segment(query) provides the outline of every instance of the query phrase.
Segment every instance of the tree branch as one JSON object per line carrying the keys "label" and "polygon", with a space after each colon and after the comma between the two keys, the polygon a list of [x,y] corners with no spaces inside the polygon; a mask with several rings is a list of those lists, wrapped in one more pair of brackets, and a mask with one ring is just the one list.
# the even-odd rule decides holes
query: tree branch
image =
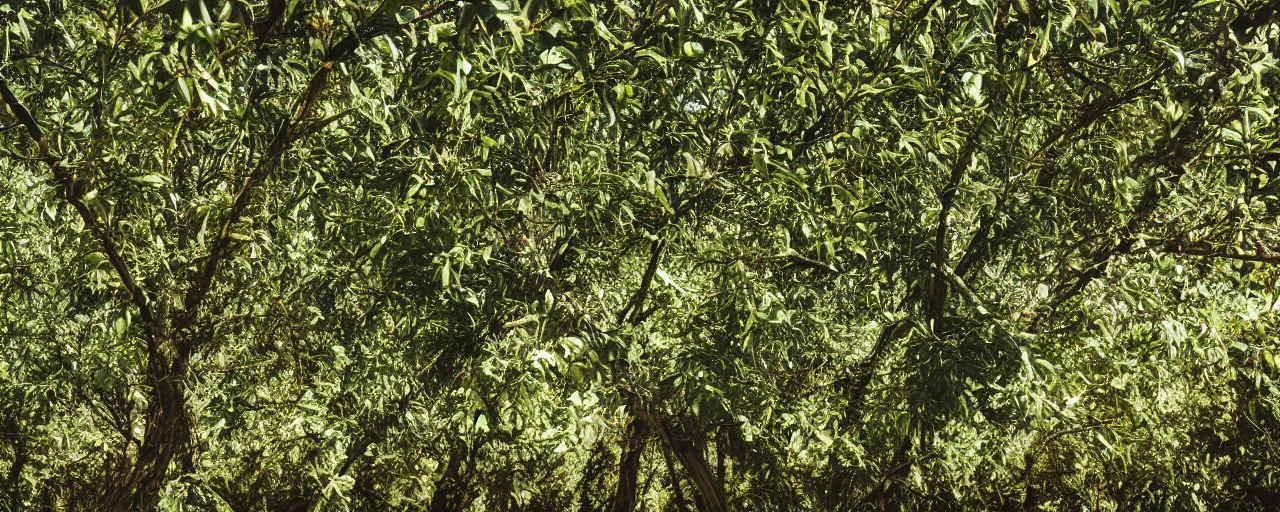
{"label": "tree branch", "polygon": [[664,240],[658,239],[651,244],[651,256],[639,287],[623,309],[618,313],[617,322],[624,323],[634,319],[642,309],[663,251],[666,245]]}
{"label": "tree branch", "polygon": [[1201,246],[1185,247],[1175,243],[1169,242],[1160,251],[1171,254],[1177,254],[1215,258],[1219,258],[1273,264],[1280,264],[1280,254],[1268,253],[1260,251],[1256,251],[1252,254],[1248,253],[1240,253],[1223,251]]}
{"label": "tree branch", "polygon": [[42,160],[49,165],[60,193],[75,210],[91,233],[98,239],[107,258],[121,280],[122,285],[130,297],[131,302],[139,309],[139,315],[150,338],[149,349],[154,351],[157,347],[158,328],[146,294],[135,280],[128,264],[122,256],[120,249],[107,229],[97,220],[88,206],[82,199],[83,187],[78,187],[75,174],[61,164],[61,160],[49,155],[47,141],[34,116],[21,104],[8,86],[7,81],[0,79],[0,94],[11,111],[27,129],[28,134],[40,145]]}
{"label": "tree branch", "polygon": [[616,512],[632,512],[635,508],[637,497],[637,478],[643,453],[648,435],[647,425],[637,417],[633,416],[628,424],[619,462],[617,484],[613,497],[611,511]]}
{"label": "tree branch", "polygon": [[949,180],[940,195],[940,210],[935,235],[933,264],[937,268],[926,310],[930,319],[937,320],[941,315],[947,292],[946,280],[940,272],[945,268],[949,253],[947,238],[949,216],[954,206],[954,199],[977,144],[978,137],[986,121],[985,118],[972,130],[960,152],[951,166]]}
{"label": "tree branch", "polygon": [[6,80],[0,78],[0,95],[13,114],[27,129],[30,136],[43,148],[46,144],[44,133],[32,115],[19,101],[9,88]]}
{"label": "tree branch", "polygon": [[675,498],[676,507],[679,512],[688,512],[688,507],[680,485],[680,479],[675,467],[672,457],[669,443],[663,443],[661,446],[669,478],[669,482]]}
{"label": "tree branch", "polygon": [[647,402],[632,394],[631,412],[635,419],[646,423],[658,436],[666,447],[670,448],[688,474],[699,494],[696,503],[700,511],[713,512],[723,512],[728,509],[726,497],[703,454],[700,446],[680,423],[671,421],[653,410]]}
{"label": "tree branch", "polygon": [[241,218],[250,201],[251,194],[280,162],[285,152],[289,150],[296,139],[295,126],[309,115],[312,107],[323,89],[332,70],[332,63],[325,62],[314,75],[299,102],[296,113],[293,117],[282,122],[258,164],[249,176],[245,177],[229,213],[220,228],[218,237],[211,246],[204,265],[188,290],[184,300],[184,309],[175,320],[175,327],[180,329],[189,325],[211,289],[219,264],[230,248],[232,228]]}
{"label": "tree branch", "polygon": [[393,19],[383,18],[383,22],[372,23],[360,30],[354,31],[335,44],[326,54],[325,61],[339,61],[348,57],[366,40],[401,29],[407,28],[420,22],[432,19],[449,7],[457,5],[457,2],[442,2],[429,9],[406,23],[395,23]]}

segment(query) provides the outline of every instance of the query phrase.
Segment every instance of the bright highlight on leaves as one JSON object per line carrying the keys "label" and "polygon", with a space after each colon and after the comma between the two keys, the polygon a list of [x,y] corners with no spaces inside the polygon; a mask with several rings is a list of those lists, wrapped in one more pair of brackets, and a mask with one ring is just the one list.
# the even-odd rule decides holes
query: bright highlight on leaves
{"label": "bright highlight on leaves", "polygon": [[326,2],[197,0],[104,2],[13,0],[0,7],[0,444],[0,502],[16,510],[1087,510],[1272,510],[1279,486],[1280,244],[1279,15],[1273,2],[787,0]]}

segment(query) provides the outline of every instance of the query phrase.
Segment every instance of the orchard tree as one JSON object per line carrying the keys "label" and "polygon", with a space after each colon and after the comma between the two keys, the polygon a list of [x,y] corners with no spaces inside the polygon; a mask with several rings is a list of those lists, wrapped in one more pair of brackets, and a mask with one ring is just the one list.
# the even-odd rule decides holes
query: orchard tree
{"label": "orchard tree", "polygon": [[0,502],[13,510],[682,510],[1187,509],[1280,507],[1280,227],[1279,16],[1267,0],[968,0],[660,0],[475,0],[354,2],[343,0],[17,0],[1,5],[0,240]]}

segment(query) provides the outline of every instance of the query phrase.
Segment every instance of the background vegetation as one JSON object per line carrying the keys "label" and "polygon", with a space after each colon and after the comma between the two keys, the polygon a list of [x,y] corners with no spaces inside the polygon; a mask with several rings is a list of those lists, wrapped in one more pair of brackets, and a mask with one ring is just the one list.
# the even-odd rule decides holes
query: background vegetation
{"label": "background vegetation", "polygon": [[1276,7],[1266,0],[653,0],[472,0],[433,2],[327,0],[11,0],[1,4],[0,127],[0,501],[10,510],[860,510],[864,509],[1259,510],[1280,508],[1280,293],[1280,192]]}

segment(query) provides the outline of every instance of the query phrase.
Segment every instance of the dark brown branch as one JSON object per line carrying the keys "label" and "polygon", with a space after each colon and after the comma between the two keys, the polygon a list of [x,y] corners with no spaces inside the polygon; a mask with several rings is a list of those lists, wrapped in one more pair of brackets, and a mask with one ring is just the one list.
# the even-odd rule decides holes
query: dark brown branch
{"label": "dark brown branch", "polygon": [[698,492],[696,504],[700,511],[713,512],[725,512],[728,508],[723,489],[714,475],[699,445],[681,425],[661,416],[638,399],[633,399],[632,414],[641,421],[647,423],[673,452],[689,476]]}
{"label": "dark brown branch", "polygon": [[380,22],[371,23],[367,26],[348,35],[330,48],[326,55],[325,60],[330,61],[339,61],[351,56],[356,49],[366,40],[398,30],[405,29],[423,21],[430,20],[451,6],[456,6],[455,2],[443,2],[431,8],[404,24],[396,23],[392,20],[386,19]]}
{"label": "dark brown branch", "polygon": [[[1181,145],[1182,141],[1193,137],[1203,126],[1187,126],[1178,139],[1173,139],[1170,144],[1161,151],[1151,153],[1151,164],[1162,166],[1164,172],[1158,173],[1150,179],[1139,202],[1135,207],[1128,221],[1120,228],[1118,241],[1097,251],[1086,266],[1077,272],[1075,281],[1058,287],[1048,310],[1051,314],[1063,303],[1079,294],[1091,282],[1105,273],[1115,255],[1129,253],[1138,239],[1139,231],[1149,218],[1154,214],[1160,203],[1171,195],[1177,183],[1187,171]],[[1203,119],[1196,117],[1196,122],[1203,123]],[[1168,181],[1167,186],[1163,182]]]}
{"label": "dark brown branch", "polygon": [[415,24],[425,20],[428,20],[434,17],[448,7],[454,4],[451,2],[442,2],[419,15],[409,21],[408,24]]}
{"label": "dark brown branch", "polygon": [[217,238],[212,244],[204,265],[188,290],[184,302],[184,310],[175,321],[175,327],[180,329],[190,324],[194,319],[198,309],[212,288],[219,264],[230,248],[232,228],[239,221],[249,204],[252,193],[271,172],[277,168],[284,154],[289,150],[296,139],[295,126],[309,115],[314,104],[323,89],[332,70],[332,63],[324,63],[316,73],[299,102],[296,113],[293,117],[282,122],[266,151],[251,174],[244,178],[230,212],[222,224]]}
{"label": "dark brown branch", "polygon": [[[854,426],[854,422],[860,420],[868,389],[881,362],[889,352],[888,347],[898,337],[899,329],[908,320],[904,318],[883,326],[872,349],[859,363],[852,374],[837,381],[836,385],[846,398],[845,410],[838,422],[839,431],[850,431]],[[828,457],[829,470],[825,502],[829,508],[834,508],[845,494],[849,469],[834,449]],[[919,296],[920,287],[916,287],[913,292],[901,301],[900,308],[914,302]]]}
{"label": "dark brown branch", "polygon": [[1175,243],[1169,243],[1159,250],[1166,253],[1216,258],[1230,259],[1244,261],[1248,261],[1271,264],[1280,264],[1280,254],[1276,254],[1259,251],[1252,253],[1238,253],[1197,246],[1185,247]]}
{"label": "dark brown branch", "polygon": [[832,274],[840,274],[840,270],[828,263],[809,258],[799,254],[791,254],[784,257],[788,262],[786,268],[796,267],[810,269]]}
{"label": "dark brown branch", "polygon": [[640,419],[633,417],[628,426],[621,457],[619,463],[617,487],[615,491],[612,507],[612,512],[630,512],[634,510],[637,502],[637,479],[641,460],[648,436],[648,430],[646,426]]}
{"label": "dark brown branch", "polygon": [[900,442],[888,464],[889,470],[883,474],[871,492],[860,499],[855,509],[867,504],[871,504],[874,509],[884,509],[895,493],[895,480],[903,477],[914,462],[909,457],[909,452],[912,445],[911,436],[905,436]]}
{"label": "dark brown branch", "polygon": [[1069,137],[1083,130],[1107,114],[1135,99],[1143,93],[1149,91],[1154,82],[1172,66],[1168,62],[1159,67],[1147,79],[1117,95],[1111,95],[1101,96],[1087,103],[1080,108],[1081,113],[1071,125],[1059,128],[1049,135],[1032,156],[1032,160],[1036,159],[1052,147],[1059,141]]}
{"label": "dark brown branch", "polygon": [[664,443],[662,446],[663,455],[669,479],[669,483],[672,489],[674,495],[677,510],[681,512],[688,512],[688,507],[680,483],[679,475],[676,470],[669,445]]}
{"label": "dark brown branch", "polygon": [[642,309],[650,289],[654,275],[666,244],[664,240],[659,239],[651,243],[651,256],[639,287],[623,309],[619,312],[617,320],[620,324],[633,320]]}
{"label": "dark brown branch", "polygon": [[960,152],[952,163],[948,181],[940,196],[940,210],[935,235],[933,264],[935,265],[935,276],[926,310],[930,319],[936,321],[941,315],[947,292],[947,281],[941,270],[947,267],[949,248],[946,242],[948,230],[948,220],[954,204],[954,199],[977,144],[980,132],[985,124],[984,119],[972,130]]}
{"label": "dark brown branch", "polygon": [[[187,292],[183,305],[184,309],[175,322],[178,328],[183,328],[193,321],[198,309],[211,289],[219,265],[231,245],[231,228],[238,222],[249,203],[251,194],[268,174],[277,167],[284,154],[300,134],[295,131],[296,126],[309,115],[312,107],[323,89],[332,70],[332,62],[348,55],[369,36],[389,32],[379,25],[359,30],[343,39],[327,52],[327,61],[315,74],[301,99],[295,117],[284,121],[278,129],[265,153],[252,173],[244,179],[228,216],[222,225],[218,237],[211,247],[203,267]],[[264,23],[256,27],[260,40],[268,37],[279,13],[274,13]],[[411,24],[426,20],[443,11],[449,4],[444,2],[412,20]],[[279,9],[279,3],[273,3],[271,10]]]}
{"label": "dark brown branch", "polygon": [[[846,99],[836,101],[836,105],[823,109],[814,122],[806,127],[799,127],[778,137],[777,140],[787,140],[798,135],[800,140],[796,145],[797,151],[802,151],[815,145],[833,135],[832,123],[838,114],[848,112],[855,101],[862,98],[864,94],[860,93],[851,95]],[[926,4],[918,8],[911,16],[906,27],[894,33],[882,52],[869,63],[874,76],[868,83],[878,83],[883,72],[889,68],[890,60],[898,48],[924,23],[925,19],[938,3],[938,0],[929,0]],[[899,4],[902,8],[907,6]]]}
{"label": "dark brown branch", "polygon": [[124,259],[119,248],[106,228],[99,223],[87,205],[80,197],[81,191],[76,189],[74,177],[59,162],[55,161],[51,164],[62,194],[78,213],[85,225],[98,239],[106,256],[121,280],[123,286],[138,309],[145,328],[151,338],[150,343],[154,344],[159,328],[156,324],[147,295],[134,279],[128,264]]}
{"label": "dark brown branch", "polygon": [[[1145,80],[1117,95],[1102,97],[1085,103],[1078,108],[1081,113],[1072,124],[1060,128],[1051,133],[1033,152],[1030,160],[1037,160],[1061,140],[1071,137],[1086,129],[1109,113],[1121,107],[1138,97],[1144,91],[1150,88],[1167,68],[1161,67]],[[992,229],[1004,208],[1010,189],[1006,188],[1005,192],[992,210],[979,221],[979,226],[968,244],[954,272],[963,279],[972,269],[981,267],[990,253],[992,241],[990,237]],[[1039,186],[1045,189],[1056,173],[1044,172],[1036,178]]]}
{"label": "dark brown branch", "polygon": [[955,269],[955,273],[962,278],[967,276],[969,271],[986,258],[988,251],[988,241],[999,214],[1003,209],[1006,197],[1002,196],[993,209],[981,217],[978,228],[970,239],[960,260]]}
{"label": "dark brown branch", "polygon": [[45,65],[61,70],[66,74],[93,87],[96,83],[93,79],[81,72],[46,57],[30,54],[20,54],[13,56],[11,60],[15,61],[23,59],[33,59]]}
{"label": "dark brown branch", "polygon": [[86,203],[82,200],[83,186],[78,186],[75,174],[62,165],[60,160],[48,155],[47,142],[43,133],[33,115],[18,100],[9,88],[6,80],[0,79],[0,94],[11,111],[27,129],[28,134],[41,145],[42,158],[50,167],[61,194],[75,210],[91,233],[98,239],[107,258],[121,280],[122,285],[139,311],[144,327],[149,335],[149,349],[155,351],[157,342],[156,337],[158,329],[146,294],[135,280],[128,264],[123,257],[119,247],[105,227],[99,223]]}
{"label": "dark brown branch", "polygon": [[0,78],[0,95],[13,114],[27,129],[30,136],[39,144],[43,147],[46,143],[44,133],[32,115],[19,101],[9,88],[6,80]]}
{"label": "dark brown branch", "polygon": [[267,3],[268,12],[265,18],[256,22],[253,26],[256,43],[259,47],[269,42],[269,37],[286,10],[289,2],[286,0],[269,0]]}

